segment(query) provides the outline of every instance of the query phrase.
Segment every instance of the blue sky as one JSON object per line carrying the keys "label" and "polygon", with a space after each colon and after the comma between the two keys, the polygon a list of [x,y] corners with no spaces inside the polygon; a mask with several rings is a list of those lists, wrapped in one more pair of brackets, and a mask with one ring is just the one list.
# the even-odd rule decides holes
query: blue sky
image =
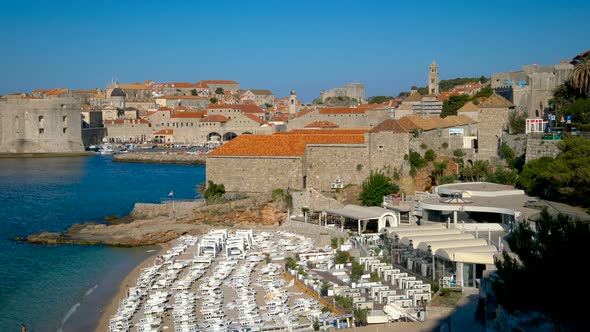
{"label": "blue sky", "polygon": [[442,79],[463,76],[491,75],[496,72],[520,69],[523,64],[553,64],[590,48],[588,16],[590,5],[589,1],[465,1],[334,1],[93,1],[0,1],[0,94],[52,87],[86,88],[103,87],[114,78],[124,83],[151,79],[158,82],[177,81],[195,82],[204,79],[236,79],[243,88],[269,88],[278,96],[285,96],[294,88],[306,103],[318,96],[320,90],[355,82],[365,82],[367,96],[396,94],[414,85],[426,85],[428,65],[436,59]]}

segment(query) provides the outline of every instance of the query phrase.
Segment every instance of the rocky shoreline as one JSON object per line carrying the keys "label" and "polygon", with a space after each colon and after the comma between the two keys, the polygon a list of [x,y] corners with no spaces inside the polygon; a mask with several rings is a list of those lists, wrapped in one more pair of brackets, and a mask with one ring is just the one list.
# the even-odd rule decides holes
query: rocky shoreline
{"label": "rocky shoreline", "polygon": [[183,164],[204,165],[206,160],[206,155],[202,154],[173,153],[163,152],[165,153],[157,152],[129,152],[127,153],[114,155],[113,160],[115,162],[123,162],[146,163],[169,164]]}
{"label": "rocky shoreline", "polygon": [[147,204],[137,203],[129,216],[116,220],[111,220],[108,224],[90,223],[76,224],[70,227],[67,231],[59,233],[51,232],[43,232],[30,235],[26,238],[18,238],[13,240],[36,244],[72,244],[103,245],[125,247],[131,247],[166,243],[185,234],[196,235],[206,233],[211,227],[272,227],[280,225],[281,221],[286,219],[287,213],[267,196],[257,196],[222,204],[208,205],[201,201],[175,203],[173,211],[171,204]]}

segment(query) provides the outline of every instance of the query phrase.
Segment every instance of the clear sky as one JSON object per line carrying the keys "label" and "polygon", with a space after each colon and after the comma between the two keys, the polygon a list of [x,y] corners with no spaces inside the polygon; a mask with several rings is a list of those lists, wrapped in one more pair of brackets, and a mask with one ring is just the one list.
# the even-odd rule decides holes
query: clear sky
{"label": "clear sky", "polygon": [[414,85],[426,85],[428,66],[434,58],[438,63],[441,79],[465,76],[477,76],[518,69],[525,64],[553,64],[590,48],[590,1],[428,1],[349,0],[329,1],[233,1],[229,0],[205,1],[89,1],[83,0],[55,1],[0,0],[0,94],[44,88],[65,87],[77,89],[103,87],[114,78],[123,84],[150,79],[159,82],[181,81],[194,82],[204,79],[236,79],[243,88],[269,88],[278,96],[285,96],[294,88],[305,102],[310,102],[321,90],[356,82],[365,83],[367,96],[396,94]]}

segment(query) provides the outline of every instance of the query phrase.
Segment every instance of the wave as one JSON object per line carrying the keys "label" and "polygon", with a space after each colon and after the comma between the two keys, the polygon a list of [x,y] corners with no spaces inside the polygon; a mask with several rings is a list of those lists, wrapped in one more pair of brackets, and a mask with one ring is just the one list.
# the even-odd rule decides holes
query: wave
{"label": "wave", "polygon": [[91,294],[98,286],[98,284],[96,284],[96,285],[89,289],[85,292],[84,297],[85,297]]}
{"label": "wave", "polygon": [[68,319],[73,315],[80,305],[80,303],[76,303],[66,314],[62,321],[62,323],[60,327],[57,331],[58,332],[63,332],[63,328]]}

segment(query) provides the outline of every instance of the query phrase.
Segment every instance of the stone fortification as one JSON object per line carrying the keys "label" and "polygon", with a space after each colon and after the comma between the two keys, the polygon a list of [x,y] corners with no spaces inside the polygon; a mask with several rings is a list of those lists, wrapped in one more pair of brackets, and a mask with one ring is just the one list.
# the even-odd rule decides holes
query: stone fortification
{"label": "stone fortification", "polygon": [[559,140],[548,140],[536,139],[528,138],[526,142],[526,153],[525,162],[528,162],[532,160],[538,159],[542,157],[550,157],[555,158],[561,151],[558,146]]}
{"label": "stone fortification", "polygon": [[153,163],[166,164],[190,164],[205,165],[206,155],[198,154],[163,153],[132,152],[128,153],[115,155],[112,161],[121,162]]}
{"label": "stone fortification", "polygon": [[72,98],[40,99],[6,99],[0,100],[0,153],[71,153],[84,151],[81,135],[81,111],[79,101]]}
{"label": "stone fortification", "polygon": [[344,205],[333,198],[329,197],[314,189],[309,188],[305,190],[291,193],[293,200],[293,207],[292,214],[297,215],[301,214],[301,208],[307,208],[311,211],[317,211],[329,209],[335,209],[342,208]]}

